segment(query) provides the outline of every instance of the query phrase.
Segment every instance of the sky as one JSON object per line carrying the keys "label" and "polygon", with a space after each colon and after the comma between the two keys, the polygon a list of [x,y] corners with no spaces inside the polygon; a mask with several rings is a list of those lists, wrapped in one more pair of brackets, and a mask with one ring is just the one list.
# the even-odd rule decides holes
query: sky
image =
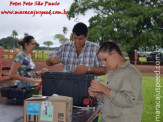
{"label": "sky", "polygon": [[[7,11],[50,11],[48,10],[55,11],[59,11],[64,12],[64,8],[68,12],[70,7],[73,2],[73,0],[40,0],[40,2],[42,2],[42,5],[36,4],[34,3],[39,0],[0,0],[0,39],[3,38],[7,38],[5,37],[11,36],[13,30],[16,30],[18,34],[17,38],[19,39],[24,37],[24,33],[28,33],[30,35],[34,36],[35,40],[41,45],[39,46],[46,46],[42,44],[45,41],[52,41],[53,43],[54,44],[50,47],[58,47],[60,44],[58,40],[54,40],[54,35],[57,34],[63,34],[62,30],[64,26],[68,28],[68,32],[65,36],[69,39],[73,27],[77,22],[82,22],[89,26],[88,20],[93,13],[91,11],[87,12],[85,16],[81,15],[78,17],[78,21],[74,19],[68,20],[66,14],[56,14],[48,15],[50,14],[45,15],[44,13],[41,17],[39,14],[33,16],[33,14],[2,14],[2,12]],[[59,3],[59,5],[52,5],[52,3],[56,3],[55,2]],[[31,5],[29,3],[30,1]]]}

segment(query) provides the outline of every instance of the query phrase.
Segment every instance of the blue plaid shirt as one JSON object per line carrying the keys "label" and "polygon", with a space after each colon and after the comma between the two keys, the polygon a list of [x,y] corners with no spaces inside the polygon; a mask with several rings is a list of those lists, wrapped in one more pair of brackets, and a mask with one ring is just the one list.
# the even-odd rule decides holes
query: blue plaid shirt
{"label": "blue plaid shirt", "polygon": [[50,56],[56,56],[60,57],[63,62],[66,66],[66,71],[69,72],[73,71],[78,65],[85,65],[91,67],[99,67],[103,66],[104,68],[104,65],[100,59],[98,58],[97,54],[98,48],[99,50],[99,45],[95,43],[88,41],[87,42],[86,40],[85,45],[82,50],[80,54],[78,55],[80,56],[77,56],[75,44],[74,46],[74,42],[67,42],[59,47],[58,49],[49,55]]}

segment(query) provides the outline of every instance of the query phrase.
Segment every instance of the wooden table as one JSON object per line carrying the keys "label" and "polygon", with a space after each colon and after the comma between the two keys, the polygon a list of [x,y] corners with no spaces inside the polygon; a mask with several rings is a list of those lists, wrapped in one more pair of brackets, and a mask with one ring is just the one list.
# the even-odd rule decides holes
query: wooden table
{"label": "wooden table", "polygon": [[[14,105],[0,104],[0,122],[23,122],[23,106],[21,105]],[[98,104],[95,106],[95,110],[89,109],[79,109],[73,108],[73,111],[72,122],[91,122],[100,114],[101,110],[101,106],[102,105]]]}
{"label": "wooden table", "polygon": [[96,105],[94,110],[92,109],[88,109],[90,110],[86,109],[88,110],[76,109],[74,107],[73,111],[72,122],[92,122],[101,112],[101,106],[102,105],[98,104]]}

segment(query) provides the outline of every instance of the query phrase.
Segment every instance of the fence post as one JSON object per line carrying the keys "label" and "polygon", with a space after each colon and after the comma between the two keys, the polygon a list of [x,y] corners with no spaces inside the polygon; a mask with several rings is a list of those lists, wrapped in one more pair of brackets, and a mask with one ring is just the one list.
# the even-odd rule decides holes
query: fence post
{"label": "fence post", "polygon": [[43,50],[42,53],[42,59],[43,61],[44,52]]}
{"label": "fence post", "polygon": [[138,55],[137,54],[137,50],[135,50],[135,61],[134,65],[136,66],[137,65],[137,61]]}
{"label": "fence post", "polygon": [[3,47],[0,46],[0,82],[2,78],[2,65],[3,53]]}
{"label": "fence post", "polygon": [[37,60],[38,58],[39,51],[37,49]]}
{"label": "fence post", "polygon": [[32,52],[31,56],[32,54],[32,59],[34,59],[36,55],[35,56],[35,52]]}

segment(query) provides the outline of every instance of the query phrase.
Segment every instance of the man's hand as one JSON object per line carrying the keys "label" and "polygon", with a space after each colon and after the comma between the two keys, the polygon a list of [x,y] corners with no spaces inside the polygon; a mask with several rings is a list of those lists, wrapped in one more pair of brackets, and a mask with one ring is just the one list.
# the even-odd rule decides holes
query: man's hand
{"label": "man's hand", "polygon": [[79,74],[86,74],[88,70],[88,66],[83,65],[79,65],[77,68],[72,71],[72,73]]}

